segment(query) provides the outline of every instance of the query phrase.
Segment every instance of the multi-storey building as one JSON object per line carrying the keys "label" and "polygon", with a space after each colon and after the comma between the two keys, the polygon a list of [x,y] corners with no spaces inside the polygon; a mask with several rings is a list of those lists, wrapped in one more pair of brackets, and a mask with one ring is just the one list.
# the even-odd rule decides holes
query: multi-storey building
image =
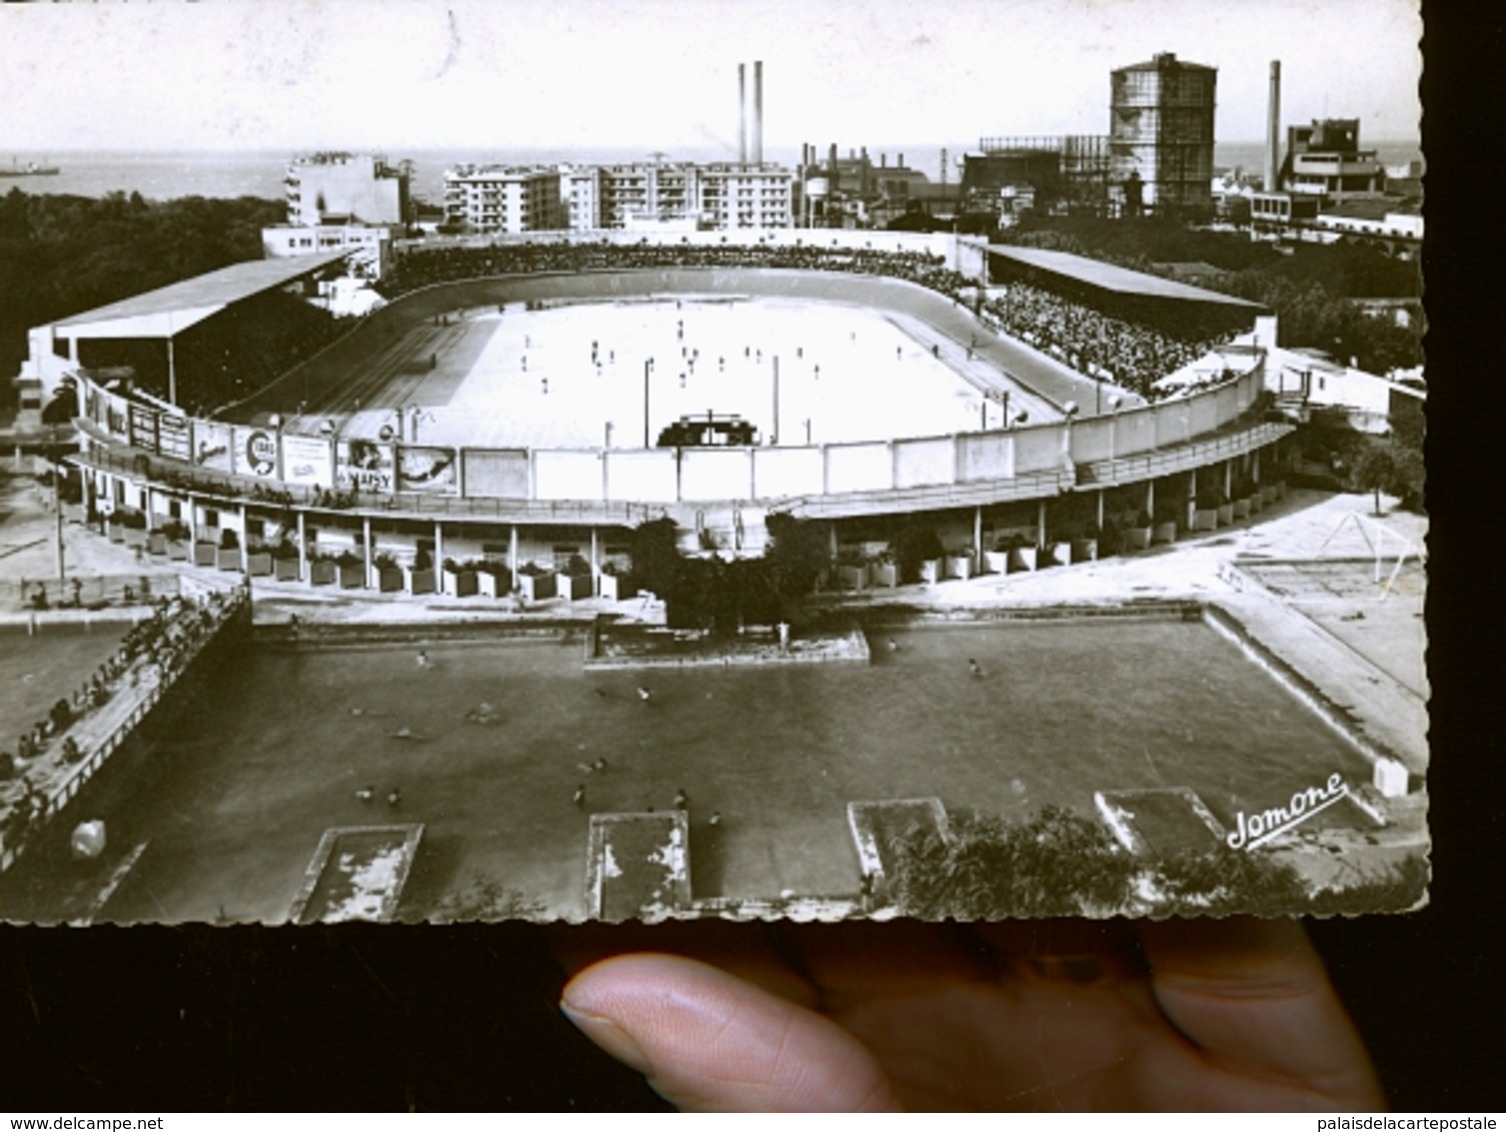
{"label": "multi-storey building", "polygon": [[479,233],[683,227],[702,229],[788,228],[793,220],[793,173],[775,164],[704,164],[656,162],[559,167],[462,166],[446,171],[445,209],[447,225]]}
{"label": "multi-storey building", "polygon": [[1157,53],[1150,61],[1111,71],[1110,175],[1113,182],[1124,187],[1126,208],[1166,213],[1212,210],[1212,195],[1216,68],[1179,61],[1173,53]]}
{"label": "multi-storey building", "polygon": [[697,166],[702,211],[710,215],[711,227],[719,229],[758,228],[786,228],[792,226],[793,213],[792,194],[793,175],[789,169],[773,164],[745,164],[730,163]]}
{"label": "multi-storey building", "polygon": [[1326,119],[1315,121],[1309,126],[1289,126],[1287,153],[1281,169],[1281,187],[1295,195],[1317,197],[1325,206],[1356,198],[1374,198],[1380,195],[1385,179],[1384,169],[1374,150],[1362,150],[1359,146],[1359,119]]}
{"label": "multi-storey building", "polygon": [[682,227],[705,229],[768,228],[791,227],[793,214],[793,174],[786,168],[771,164],[746,164],[636,163],[575,167],[565,176],[569,189],[569,227],[573,230]]}
{"label": "multi-storey building", "polygon": [[536,166],[461,165],[445,172],[445,217],[447,225],[478,233],[514,233],[559,229],[569,222],[569,211],[562,203],[561,182],[568,175],[556,167]]}
{"label": "multi-storey building", "polygon": [[405,166],[393,166],[382,156],[328,152],[296,157],[289,164],[285,179],[288,224],[296,226],[313,226],[342,223],[397,224],[405,222],[408,215],[409,174]]}

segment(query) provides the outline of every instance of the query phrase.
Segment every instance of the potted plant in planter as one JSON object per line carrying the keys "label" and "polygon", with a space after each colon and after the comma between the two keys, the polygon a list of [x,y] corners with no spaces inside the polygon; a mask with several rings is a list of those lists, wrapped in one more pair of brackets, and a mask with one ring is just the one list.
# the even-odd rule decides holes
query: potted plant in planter
{"label": "potted plant in planter", "polygon": [[1247,473],[1242,472],[1233,480],[1233,518],[1238,519],[1248,518],[1254,511],[1259,510],[1259,498]]}
{"label": "potted plant in planter", "polygon": [[982,569],[985,574],[1007,574],[1009,566],[1009,557],[1006,540],[996,538],[993,548],[984,551],[982,557]]}
{"label": "potted plant in planter", "polygon": [[[1126,550],[1135,551],[1148,549],[1152,543],[1154,523],[1152,516],[1147,510],[1141,509],[1135,516],[1130,525],[1121,531],[1122,545]],[[1173,541],[1175,536],[1173,531]]]}
{"label": "potted plant in planter", "polygon": [[603,565],[598,582],[600,596],[609,601],[620,601],[632,597],[637,591],[636,586],[627,571],[614,562],[609,561]]}
{"label": "potted plant in planter", "polygon": [[351,548],[340,553],[335,560],[339,587],[346,589],[366,588],[367,581],[364,556]]}
{"label": "potted plant in planter", "polygon": [[1023,572],[1036,570],[1039,565],[1039,550],[1035,542],[1019,531],[1014,531],[996,544],[1006,557],[1007,572]]}
{"label": "potted plant in planter", "polygon": [[273,563],[273,577],[279,581],[299,581],[299,548],[285,534],[271,552]]}
{"label": "potted plant in planter", "polygon": [[121,522],[124,545],[134,549],[145,549],[148,542],[148,535],[146,527],[146,515],[142,512],[133,510],[125,512],[118,516]]}
{"label": "potted plant in planter", "polygon": [[513,580],[510,568],[503,562],[494,560],[482,559],[476,565],[476,579],[480,596],[492,598],[499,598],[509,595],[513,589]]}
{"label": "potted plant in planter", "polygon": [[892,545],[901,580],[907,582],[919,580],[930,584],[940,579],[941,563],[944,552],[940,541],[933,528],[922,526],[908,526],[901,529]]}
{"label": "potted plant in planter", "polygon": [[404,571],[406,592],[415,595],[435,594],[437,587],[437,580],[433,565],[432,554],[426,549],[419,549],[411,566]]}
{"label": "potted plant in planter", "polygon": [[179,519],[169,519],[158,530],[165,540],[165,552],[171,561],[188,561],[192,552],[189,528]]}
{"label": "potted plant in planter", "polygon": [[373,570],[375,574],[378,591],[384,593],[401,592],[404,584],[403,572],[394,555],[389,552],[379,552],[373,556]]}
{"label": "potted plant in planter", "polygon": [[1221,490],[1214,487],[1204,487],[1196,494],[1193,527],[1194,531],[1209,531],[1216,530],[1220,524],[1220,509],[1224,498]]}
{"label": "potted plant in planter", "polygon": [[592,576],[589,564],[580,554],[573,554],[570,559],[564,572],[557,576],[557,595],[567,601],[579,600],[593,596]]}
{"label": "potted plant in planter", "polygon": [[1088,523],[1071,542],[1071,553],[1073,562],[1083,562],[1096,561],[1098,557],[1103,533],[1095,523]]}
{"label": "potted plant in planter", "polygon": [[222,570],[239,570],[241,566],[241,553],[238,533],[233,529],[223,529],[220,534],[219,544],[215,556],[215,565]]}
{"label": "potted plant in planter", "polygon": [[857,548],[839,551],[835,561],[835,572],[838,588],[856,591],[866,589],[869,583],[869,569],[865,556]]}
{"label": "potted plant in planter", "polygon": [[1217,512],[1219,526],[1223,527],[1232,524],[1234,516],[1233,503],[1227,494],[1220,490],[1218,494]]}
{"label": "potted plant in planter", "polygon": [[1170,500],[1159,500],[1156,505],[1152,537],[1152,543],[1157,545],[1174,543],[1178,535],[1178,519],[1180,503]]}
{"label": "potted plant in planter", "polygon": [[533,562],[529,562],[518,569],[518,576],[516,580],[524,600],[529,602],[538,601],[554,597],[557,591],[556,576],[552,570]]}
{"label": "potted plant in planter", "polygon": [[335,558],[311,552],[309,560],[310,570],[310,581],[312,585],[328,585],[335,584],[339,578],[339,563]]}
{"label": "potted plant in planter", "polygon": [[869,563],[869,581],[875,588],[893,588],[897,586],[899,581],[899,570],[891,551],[884,551],[872,559]]}
{"label": "potted plant in planter", "polygon": [[442,565],[440,581],[442,592],[449,596],[458,597],[475,596],[478,592],[479,587],[476,568],[472,563],[460,562],[447,558]]}
{"label": "potted plant in planter", "polygon": [[247,572],[250,576],[257,577],[271,576],[273,572],[273,561],[274,557],[272,548],[263,543],[249,546],[247,557]]}
{"label": "potted plant in planter", "polygon": [[965,545],[948,551],[944,561],[945,577],[951,579],[966,580],[972,577],[974,561],[974,548]]}

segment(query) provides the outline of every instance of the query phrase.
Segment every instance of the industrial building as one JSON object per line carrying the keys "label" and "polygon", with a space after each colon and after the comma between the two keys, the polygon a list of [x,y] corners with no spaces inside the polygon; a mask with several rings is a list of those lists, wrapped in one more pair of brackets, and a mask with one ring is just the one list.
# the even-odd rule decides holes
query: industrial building
{"label": "industrial building", "polygon": [[1027,136],[982,138],[979,152],[964,155],[960,196],[961,208],[968,213],[989,213],[1006,226],[1025,210],[1106,212],[1110,199],[1110,160],[1106,135],[1071,135],[1067,136]]}
{"label": "industrial building", "polygon": [[1125,210],[1132,214],[1142,210],[1162,214],[1194,214],[1211,212],[1217,69],[1176,59],[1175,53],[1158,53],[1149,61],[1111,71],[1110,174],[1114,183],[1123,187]]}
{"label": "industrial building", "polygon": [[946,184],[946,150],[942,150],[940,183],[933,182],[923,170],[907,165],[902,151],[891,165],[888,153],[880,153],[876,164],[866,148],[849,148],[847,157],[841,157],[835,144],[830,145],[825,162],[818,161],[816,146],[804,144],[796,180],[798,189],[797,209],[800,227],[848,228],[853,227],[880,227],[916,209],[930,213],[935,207],[950,213],[956,202],[956,187]]}

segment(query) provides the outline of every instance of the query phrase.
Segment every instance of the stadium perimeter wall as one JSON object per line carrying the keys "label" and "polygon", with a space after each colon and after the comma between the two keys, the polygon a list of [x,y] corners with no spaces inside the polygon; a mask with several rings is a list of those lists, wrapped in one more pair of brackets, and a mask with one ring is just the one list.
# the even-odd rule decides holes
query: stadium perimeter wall
{"label": "stadium perimeter wall", "polygon": [[1065,475],[1069,487],[1075,466],[1131,458],[1191,444],[1232,424],[1255,405],[1264,385],[1263,368],[1257,355],[1251,369],[1223,385],[1166,401],[1084,420],[949,435],[813,445],[693,449],[466,449],[283,435],[273,428],[182,418],[137,405],[81,378],[86,427],[98,445],[129,445],[150,477],[152,457],[173,462],[158,471],[227,485],[231,476],[292,493],[294,502],[310,502],[322,491],[360,489],[365,496],[420,511],[465,510],[463,501],[506,500],[536,503],[678,503],[747,501],[773,504],[788,498],[987,485],[1042,474]]}
{"label": "stadium perimeter wall", "polygon": [[[561,542],[578,544],[598,562],[597,537],[685,504],[681,520],[724,504],[770,509],[807,506],[809,514],[882,514],[1049,498],[1067,491],[1103,491],[1097,484],[1145,481],[1191,468],[1245,458],[1275,436],[1245,417],[1262,392],[1264,355],[1255,351],[1243,373],[1220,386],[1114,414],[1000,430],[819,445],[713,449],[451,449],[359,439],[359,463],[350,440],[284,433],[261,424],[192,419],[133,403],[80,376],[90,487],[102,511],[140,508],[153,528],[170,517],[188,517],[200,536],[236,529],[245,538],[266,538],[279,529],[312,546],[371,550],[373,531],[383,546],[411,549],[426,529],[455,552],[488,553],[510,539],[510,561],[559,551]],[[405,327],[470,305],[527,301],[613,301],[662,295],[767,295],[891,310],[925,323],[956,312],[953,300],[901,279],[842,272],[782,269],[658,268],[500,277],[441,284],[405,295],[285,380],[342,384],[361,374],[361,364]],[[360,494],[330,510],[324,493],[357,489]]]}

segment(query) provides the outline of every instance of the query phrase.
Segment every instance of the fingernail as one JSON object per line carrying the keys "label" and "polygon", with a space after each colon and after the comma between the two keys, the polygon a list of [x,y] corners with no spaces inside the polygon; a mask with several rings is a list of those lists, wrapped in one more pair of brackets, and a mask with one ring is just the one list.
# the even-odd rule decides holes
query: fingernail
{"label": "fingernail", "polygon": [[605,1051],[625,1065],[646,1076],[651,1075],[653,1068],[652,1064],[632,1037],[609,1018],[574,1009],[567,1002],[561,1001],[560,1009],[577,1028]]}

